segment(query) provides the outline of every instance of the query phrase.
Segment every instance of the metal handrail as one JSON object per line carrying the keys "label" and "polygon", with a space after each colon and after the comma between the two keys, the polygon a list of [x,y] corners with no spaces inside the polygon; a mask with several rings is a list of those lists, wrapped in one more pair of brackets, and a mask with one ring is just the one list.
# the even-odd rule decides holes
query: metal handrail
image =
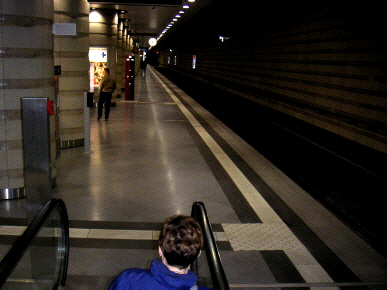
{"label": "metal handrail", "polygon": [[35,238],[46,221],[53,211],[54,209],[58,209],[62,223],[61,234],[62,239],[61,244],[62,247],[58,250],[61,252],[61,262],[57,280],[54,289],[65,285],[67,274],[69,250],[69,224],[66,206],[62,200],[58,199],[50,199],[20,237],[16,241],[10,250],[2,260],[0,263],[0,287],[6,282],[9,276],[18,264],[34,238]]}
{"label": "metal handrail", "polygon": [[191,216],[197,220],[202,228],[203,233],[204,237],[204,246],[210,271],[214,289],[230,289],[222,264],[221,260],[217,246],[210,223],[208,219],[204,203],[200,202],[193,202]]}

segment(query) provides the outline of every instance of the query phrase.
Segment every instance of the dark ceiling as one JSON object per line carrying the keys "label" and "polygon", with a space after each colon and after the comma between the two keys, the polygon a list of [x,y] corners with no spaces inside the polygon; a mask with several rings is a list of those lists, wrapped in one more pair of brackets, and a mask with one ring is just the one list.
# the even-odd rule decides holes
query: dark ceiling
{"label": "dark ceiling", "polygon": [[[146,46],[150,37],[159,37],[169,24],[173,23],[172,27],[162,36],[166,35],[203,9],[213,1],[211,0],[196,0],[193,2],[187,0],[109,0],[89,0],[90,8],[93,9],[114,9],[118,11],[124,10],[125,12],[124,17],[129,20],[128,24],[133,35],[137,35],[141,44],[140,45]],[[190,8],[183,8],[186,4]],[[173,21],[174,18],[178,20]],[[181,17],[176,17],[177,15]]]}

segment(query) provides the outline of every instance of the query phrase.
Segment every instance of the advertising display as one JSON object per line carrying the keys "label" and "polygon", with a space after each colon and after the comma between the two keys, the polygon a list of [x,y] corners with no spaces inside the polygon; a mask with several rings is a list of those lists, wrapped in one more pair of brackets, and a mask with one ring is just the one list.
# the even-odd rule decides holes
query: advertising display
{"label": "advertising display", "polygon": [[90,71],[90,91],[94,91],[94,88],[98,88],[100,80],[102,79],[103,75],[104,68],[108,67],[108,48],[106,47],[90,47],[89,51]]}

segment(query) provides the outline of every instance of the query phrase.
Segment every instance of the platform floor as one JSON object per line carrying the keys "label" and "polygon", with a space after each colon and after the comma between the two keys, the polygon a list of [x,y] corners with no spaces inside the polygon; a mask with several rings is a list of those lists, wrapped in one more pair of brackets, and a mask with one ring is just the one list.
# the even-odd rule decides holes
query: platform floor
{"label": "platform floor", "polygon": [[[146,71],[141,70],[135,79],[135,101],[117,100],[117,106],[112,108],[109,121],[97,121],[96,109],[91,109],[91,145],[89,154],[84,147],[61,150],[61,156],[57,161],[57,184],[52,197],[64,199],[70,219],[70,257],[66,289],[106,289],[114,277],[124,269],[133,267],[148,268],[152,260],[157,257],[156,242],[159,229],[164,219],[174,214],[190,214],[193,201],[200,201],[204,203],[217,240],[227,277],[232,288],[247,289],[265,287],[310,287],[325,286],[329,289],[336,289],[341,286],[363,286],[362,282],[387,282],[387,261],[334,216],[261,155],[182,91],[149,66]],[[16,235],[26,218],[25,204],[24,200],[0,201],[0,237]],[[0,258],[4,255],[6,246],[0,242]]]}

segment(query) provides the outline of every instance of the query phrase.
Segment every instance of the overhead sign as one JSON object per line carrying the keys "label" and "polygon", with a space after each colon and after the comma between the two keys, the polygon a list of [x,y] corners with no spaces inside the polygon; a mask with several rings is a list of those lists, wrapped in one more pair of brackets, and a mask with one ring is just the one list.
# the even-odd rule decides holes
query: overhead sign
{"label": "overhead sign", "polygon": [[90,47],[89,50],[89,61],[92,62],[107,62],[108,60],[108,51],[107,47]]}

